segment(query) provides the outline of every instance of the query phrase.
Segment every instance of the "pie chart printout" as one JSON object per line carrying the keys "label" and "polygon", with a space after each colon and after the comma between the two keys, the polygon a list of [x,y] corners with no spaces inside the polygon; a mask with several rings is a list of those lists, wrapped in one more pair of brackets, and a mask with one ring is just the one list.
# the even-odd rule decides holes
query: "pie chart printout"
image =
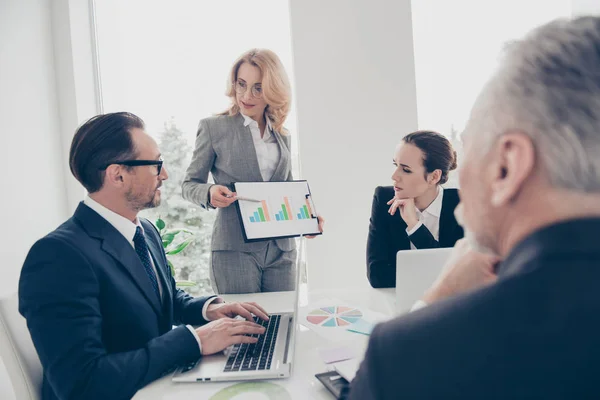
{"label": "pie chart printout", "polygon": [[345,306],[331,306],[329,307],[322,307],[311,311],[307,316],[307,321],[312,324],[324,327],[347,327],[355,323],[362,318],[363,314],[359,309]]}

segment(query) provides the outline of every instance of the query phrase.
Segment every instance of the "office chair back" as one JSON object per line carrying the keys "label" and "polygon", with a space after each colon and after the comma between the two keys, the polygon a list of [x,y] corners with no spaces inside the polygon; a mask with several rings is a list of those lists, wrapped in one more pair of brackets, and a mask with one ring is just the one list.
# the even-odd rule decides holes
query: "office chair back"
{"label": "office chair back", "polygon": [[14,294],[0,299],[0,354],[10,378],[15,396],[17,400],[40,400],[43,373],[41,364],[27,328],[25,319],[18,312],[18,296]]}

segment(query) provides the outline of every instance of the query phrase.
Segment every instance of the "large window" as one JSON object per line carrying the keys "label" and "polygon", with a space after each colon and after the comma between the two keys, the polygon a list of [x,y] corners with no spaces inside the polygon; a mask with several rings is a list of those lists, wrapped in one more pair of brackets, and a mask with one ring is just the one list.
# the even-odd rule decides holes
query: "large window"
{"label": "large window", "polygon": [[[229,71],[237,56],[252,48],[268,48],[277,53],[293,83],[288,1],[277,0],[246,1],[234,0],[205,1],[189,0],[150,1],[144,0],[95,0],[97,39],[103,112],[130,111],[144,119],[148,131],[159,143],[170,177],[163,185],[163,202],[159,208],[145,211],[144,216],[154,221],[160,216],[167,224],[166,228],[186,228],[194,234],[193,244],[180,253],[171,257],[178,279],[192,281],[197,284],[187,290],[194,294],[212,293],[208,269],[210,241],[215,212],[207,212],[181,198],[181,184],[192,153],[196,131],[199,120],[225,110],[230,103],[224,92]],[[293,175],[298,178],[296,119],[293,109],[285,124],[292,134]],[[178,239],[183,241],[187,237],[182,233]]]}
{"label": "large window", "polygon": [[459,134],[463,130],[476,96],[495,69],[504,45],[508,42],[521,37],[533,28],[558,17],[566,17],[571,15],[570,0],[530,0],[526,1],[514,0],[491,1],[469,0],[412,0],[412,12],[417,91],[418,129],[429,129],[438,131],[448,136],[459,153],[459,164],[461,147]]}

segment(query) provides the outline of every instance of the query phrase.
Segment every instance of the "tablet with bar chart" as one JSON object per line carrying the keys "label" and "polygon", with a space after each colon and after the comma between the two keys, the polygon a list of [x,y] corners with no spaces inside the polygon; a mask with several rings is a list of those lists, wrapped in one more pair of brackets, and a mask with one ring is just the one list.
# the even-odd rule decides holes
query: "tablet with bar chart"
{"label": "tablet with bar chart", "polygon": [[281,238],[320,234],[318,227],[318,221],[315,207],[307,181],[270,182],[237,182],[233,184],[238,200],[236,204],[243,229],[244,237],[246,242],[260,241]]}

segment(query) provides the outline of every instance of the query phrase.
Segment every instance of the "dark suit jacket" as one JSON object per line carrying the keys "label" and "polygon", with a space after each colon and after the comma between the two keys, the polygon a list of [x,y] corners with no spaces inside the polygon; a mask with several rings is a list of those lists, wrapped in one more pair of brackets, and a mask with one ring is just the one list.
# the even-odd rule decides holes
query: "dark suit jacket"
{"label": "dark suit jacket", "polygon": [[599,294],[600,270],[600,249],[598,245],[600,218],[569,221],[547,227],[531,235],[517,245],[498,269],[498,281],[491,286],[435,304],[378,326],[373,331],[366,356],[356,377],[352,383],[349,398],[353,400],[384,399],[563,399],[600,398],[600,390],[597,383],[600,370],[600,298]]}
{"label": "dark suit jacket", "polygon": [[440,218],[439,237],[439,242],[435,240],[429,230],[423,225],[409,237],[406,232],[406,224],[398,211],[393,216],[388,213],[389,208],[388,201],[394,197],[394,191],[392,186],[378,186],[375,191],[373,199],[367,246],[367,276],[373,288],[396,287],[396,255],[399,250],[410,250],[410,242],[412,241],[417,249],[423,249],[443,247],[453,247],[456,242],[464,236],[463,230],[457,222],[454,216],[454,211],[459,202],[458,189],[444,189]]}
{"label": "dark suit jacket", "polygon": [[172,330],[173,323],[203,324],[202,308],[207,298],[194,298],[177,289],[168,267],[159,234],[150,222],[142,220],[149,248],[163,289],[162,304],[160,304],[137,253],[124,236],[93,210],[81,203],[72,218],[35,244],[29,252],[22,270],[19,285],[19,310],[25,318],[44,371],[42,399],[129,399],[143,386],[160,377],[177,365],[196,360],[200,357],[199,347],[193,334],[183,325]]}

